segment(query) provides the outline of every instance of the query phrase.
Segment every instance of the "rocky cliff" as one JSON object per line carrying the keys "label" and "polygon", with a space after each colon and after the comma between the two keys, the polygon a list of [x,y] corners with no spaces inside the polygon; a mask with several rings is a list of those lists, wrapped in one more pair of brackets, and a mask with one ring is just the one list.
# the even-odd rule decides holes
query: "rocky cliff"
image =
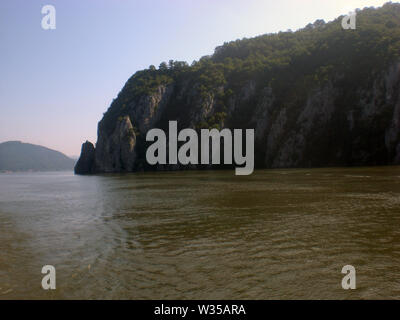
{"label": "rocky cliff", "polygon": [[387,4],[379,9],[368,8],[357,13],[357,30],[342,30],[341,17],[329,23],[318,21],[296,32],[287,32],[227,43],[216,49],[214,55],[205,57],[189,66],[185,63],[170,61],[169,65],[162,63],[158,69],[152,66],[147,70],[140,71],[131,77],[99,123],[96,147],[84,145],[75,173],[124,172],[143,170],[173,170],[183,168],[178,166],[149,166],[144,158],[148,143],[144,140],[148,130],[155,127],[167,130],[168,120],[177,120],[179,128],[254,128],[256,167],[302,167],[400,164],[400,4]]}

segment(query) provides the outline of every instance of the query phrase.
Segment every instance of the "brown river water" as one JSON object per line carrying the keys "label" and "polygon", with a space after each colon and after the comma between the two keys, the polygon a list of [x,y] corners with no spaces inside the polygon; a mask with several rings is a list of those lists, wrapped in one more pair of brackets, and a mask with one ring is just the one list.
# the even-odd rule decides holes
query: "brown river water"
{"label": "brown river water", "polygon": [[[235,176],[234,171],[172,172],[87,176],[76,176],[71,173],[22,173],[0,174],[0,299],[365,299],[400,299],[400,167],[373,167],[369,168],[345,168],[260,170],[249,176]],[[41,270],[44,265],[53,265],[56,269],[56,290],[43,291]],[[343,290],[341,268],[349,264],[355,266],[357,289]]]}

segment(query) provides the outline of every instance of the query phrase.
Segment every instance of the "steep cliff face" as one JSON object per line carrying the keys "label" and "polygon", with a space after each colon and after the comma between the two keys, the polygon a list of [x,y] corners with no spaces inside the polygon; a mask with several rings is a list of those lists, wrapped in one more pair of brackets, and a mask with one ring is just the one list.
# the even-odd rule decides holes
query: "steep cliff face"
{"label": "steep cliff face", "polygon": [[117,119],[117,122],[115,128],[111,134],[107,134],[99,124],[98,133],[98,141],[96,145],[95,156],[93,170],[96,172],[128,172],[133,170],[136,156],[135,152],[136,136],[129,116],[122,116]]}
{"label": "steep cliff face", "polygon": [[307,100],[301,108],[299,114],[294,121],[290,123],[287,109],[281,109],[278,115],[269,130],[263,131],[267,138],[265,164],[272,167],[282,167],[346,165],[362,165],[399,164],[399,123],[400,85],[400,63],[395,63],[387,69],[376,75],[370,85],[358,87],[352,99],[347,101],[343,104],[342,100],[346,93],[336,83],[328,82],[323,87],[317,88],[309,93]]}
{"label": "steep cliff face", "polygon": [[[100,122],[98,128],[98,139],[94,153],[87,144],[82,150],[81,161],[86,165],[78,167],[77,173],[94,172],[118,172],[142,170],[174,170],[184,168],[179,166],[148,166],[145,155],[148,144],[145,140],[146,134],[152,127],[167,130],[169,120],[177,120],[179,129],[188,128],[255,128],[255,151],[256,167],[295,167],[400,164],[400,36],[400,24],[389,21],[387,17],[397,16],[393,21],[400,21],[400,5],[390,4],[378,10],[366,9],[358,14],[361,23],[360,31],[347,32],[341,29],[340,18],[329,24],[319,22],[295,33],[285,33],[246,40],[218,48],[213,56],[204,58],[190,67],[182,63],[171,63],[169,68],[151,69],[138,72],[127,83]],[[298,39],[303,40],[301,49],[295,47],[299,43]],[[254,60],[264,54],[265,60]],[[267,48],[257,52],[262,45]],[[283,51],[275,52],[281,46]]]}
{"label": "steep cliff face", "polygon": [[400,62],[391,68],[385,80],[385,87],[389,90],[387,90],[385,98],[393,106],[393,115],[390,121],[390,126],[386,129],[385,134],[385,147],[390,151],[389,157],[396,164],[400,163],[400,97]]}

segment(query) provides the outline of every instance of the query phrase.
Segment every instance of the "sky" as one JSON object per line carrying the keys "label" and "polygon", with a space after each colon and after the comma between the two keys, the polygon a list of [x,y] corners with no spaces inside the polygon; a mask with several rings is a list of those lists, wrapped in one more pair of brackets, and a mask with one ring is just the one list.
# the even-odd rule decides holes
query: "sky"
{"label": "sky", "polygon": [[[97,138],[97,123],[130,76],[135,72],[171,59],[191,62],[212,53],[216,47],[228,41],[291,29],[296,30],[318,19],[329,21],[354,9],[382,5],[387,1],[365,0],[199,0],[45,0],[0,0],[0,142],[15,140],[42,145],[62,152],[70,156],[79,156],[82,142],[88,140],[95,143]],[[53,5],[56,10],[56,30],[43,30],[41,23],[44,16],[41,12],[44,5]]]}

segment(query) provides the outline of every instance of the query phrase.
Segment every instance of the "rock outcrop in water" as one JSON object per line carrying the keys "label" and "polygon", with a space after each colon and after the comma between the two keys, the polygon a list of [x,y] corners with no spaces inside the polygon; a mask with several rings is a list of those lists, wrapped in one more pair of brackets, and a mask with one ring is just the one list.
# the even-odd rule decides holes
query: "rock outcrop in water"
{"label": "rock outcrop in water", "polygon": [[379,9],[367,8],[357,13],[357,30],[342,30],[341,17],[327,24],[319,20],[296,32],[285,32],[227,43],[216,49],[214,55],[203,58],[189,66],[185,62],[170,61],[169,65],[161,64],[158,70],[152,66],[131,76],[98,125],[98,140],[95,149],[84,145],[75,173],[120,172],[143,170],[177,170],[179,166],[149,166],[145,159],[147,144],[145,137],[148,130],[155,127],[167,130],[168,120],[177,120],[179,128],[254,128],[256,137],[255,146],[256,167],[297,167],[400,164],[400,5],[389,3]]}
{"label": "rock outcrop in water", "polygon": [[76,174],[86,174],[93,173],[94,171],[95,149],[92,143],[88,141],[86,141],[82,146],[80,158],[76,164],[74,169]]}

